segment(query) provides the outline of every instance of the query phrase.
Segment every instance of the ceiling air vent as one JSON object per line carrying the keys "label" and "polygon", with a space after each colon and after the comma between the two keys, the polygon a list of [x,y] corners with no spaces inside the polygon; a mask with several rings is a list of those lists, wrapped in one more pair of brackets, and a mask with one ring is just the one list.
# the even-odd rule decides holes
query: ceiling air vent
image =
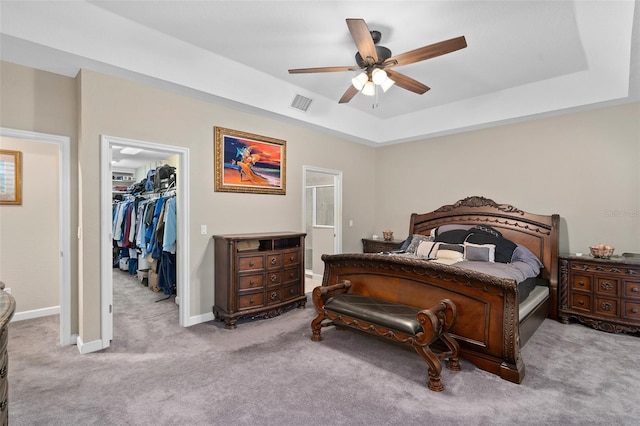
{"label": "ceiling air vent", "polygon": [[313,100],[300,95],[296,95],[291,104],[290,107],[297,110],[304,112],[306,112],[310,105],[312,101]]}

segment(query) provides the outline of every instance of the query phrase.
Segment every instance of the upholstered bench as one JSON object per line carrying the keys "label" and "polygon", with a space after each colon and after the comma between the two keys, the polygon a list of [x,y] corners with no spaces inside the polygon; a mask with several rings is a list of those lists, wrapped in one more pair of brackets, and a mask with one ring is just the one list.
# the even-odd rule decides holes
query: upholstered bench
{"label": "upholstered bench", "polygon": [[[447,299],[441,300],[437,305],[427,309],[423,309],[365,295],[350,293],[351,284],[348,280],[329,286],[318,286],[313,291],[313,301],[318,315],[311,323],[313,341],[321,341],[321,328],[332,325],[350,327],[412,346],[427,363],[429,368],[428,388],[435,391],[440,391],[444,389],[441,378],[441,359],[448,359],[447,368],[451,370],[460,370],[458,354],[460,345],[449,335],[449,331],[455,322],[457,314],[455,304]],[[439,339],[444,343],[448,350],[436,354],[430,348],[430,344]]]}

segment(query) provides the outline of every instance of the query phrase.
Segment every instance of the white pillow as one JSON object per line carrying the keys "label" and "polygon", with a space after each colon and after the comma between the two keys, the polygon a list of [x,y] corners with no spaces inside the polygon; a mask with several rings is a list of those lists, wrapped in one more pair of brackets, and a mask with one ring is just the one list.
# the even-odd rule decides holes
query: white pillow
{"label": "white pillow", "polygon": [[416,249],[415,255],[424,258],[435,257],[435,253],[437,252],[439,243],[431,241],[422,241],[418,246],[417,251]]}
{"label": "white pillow", "polygon": [[464,260],[473,261],[495,262],[495,244],[476,244],[465,242],[464,245]]}

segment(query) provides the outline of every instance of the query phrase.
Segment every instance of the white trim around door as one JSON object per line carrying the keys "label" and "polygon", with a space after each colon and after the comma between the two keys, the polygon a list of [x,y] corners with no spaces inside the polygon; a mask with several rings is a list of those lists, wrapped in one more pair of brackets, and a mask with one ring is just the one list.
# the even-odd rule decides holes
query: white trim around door
{"label": "white trim around door", "polygon": [[60,256],[59,281],[60,291],[59,296],[60,312],[60,346],[75,344],[77,340],[77,335],[72,335],[71,330],[71,221],[70,201],[71,185],[70,169],[71,161],[70,147],[71,141],[69,137],[0,127],[0,136],[46,143],[57,144],[59,149],[59,234]]}
{"label": "white trim around door", "polygon": [[112,198],[111,145],[127,146],[165,153],[169,156],[178,154],[179,160],[176,179],[178,184],[177,203],[177,253],[176,257],[177,275],[177,289],[176,302],[179,306],[179,321],[181,326],[186,327],[192,325],[190,301],[189,258],[189,193],[189,152],[188,148],[102,135],[101,140],[101,275],[101,324],[102,349],[109,347],[113,336],[113,325],[112,310],[113,296],[112,267],[112,233],[111,202]]}

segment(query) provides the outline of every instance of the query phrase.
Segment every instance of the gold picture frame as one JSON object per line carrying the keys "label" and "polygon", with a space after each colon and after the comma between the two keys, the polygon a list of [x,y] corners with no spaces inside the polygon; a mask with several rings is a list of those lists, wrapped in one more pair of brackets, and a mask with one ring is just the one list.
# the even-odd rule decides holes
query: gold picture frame
{"label": "gold picture frame", "polygon": [[22,189],[21,180],[21,151],[4,150],[0,149],[0,204],[9,204],[20,205],[22,201],[21,196]]}
{"label": "gold picture frame", "polygon": [[230,192],[286,195],[286,141],[216,126],[214,130],[214,190],[220,192]]}

